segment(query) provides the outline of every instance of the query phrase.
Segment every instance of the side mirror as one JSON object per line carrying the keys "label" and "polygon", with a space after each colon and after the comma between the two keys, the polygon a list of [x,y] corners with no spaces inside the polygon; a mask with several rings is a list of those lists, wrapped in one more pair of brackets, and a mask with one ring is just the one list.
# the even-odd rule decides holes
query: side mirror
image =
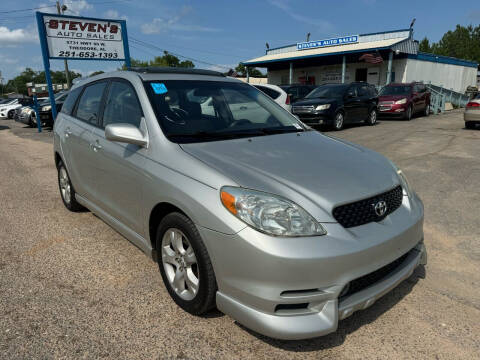
{"label": "side mirror", "polygon": [[148,144],[148,140],[142,132],[138,128],[131,124],[123,123],[119,123],[117,124],[110,124],[106,126],[105,131],[105,138],[110,141],[119,142],[137,145],[143,147]]}

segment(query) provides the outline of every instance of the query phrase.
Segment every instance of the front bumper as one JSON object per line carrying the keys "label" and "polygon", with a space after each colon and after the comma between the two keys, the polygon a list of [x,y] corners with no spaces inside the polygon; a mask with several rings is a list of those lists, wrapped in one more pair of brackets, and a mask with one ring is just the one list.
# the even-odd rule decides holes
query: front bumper
{"label": "front bumper", "polygon": [[[409,276],[419,264],[426,263],[426,253],[423,243],[423,205],[415,195],[411,200],[405,197],[402,206],[379,223],[371,223],[348,229],[336,223],[325,223],[328,234],[320,237],[292,238],[271,237],[247,227],[235,235],[226,235],[203,228],[199,229],[211,257],[218,282],[217,307],[247,327],[262,334],[279,339],[302,339],[320,336],[336,331],[339,320],[346,318],[357,310],[366,308]],[[353,281],[386,266],[406,254],[400,265],[376,282],[359,291],[340,297],[347,285]]]}
{"label": "front bumper", "polygon": [[393,116],[391,117],[400,116],[398,117],[404,116],[405,112],[406,112],[409,105],[408,103],[406,104],[390,104],[382,105],[381,102],[378,106],[378,115],[383,116]]}

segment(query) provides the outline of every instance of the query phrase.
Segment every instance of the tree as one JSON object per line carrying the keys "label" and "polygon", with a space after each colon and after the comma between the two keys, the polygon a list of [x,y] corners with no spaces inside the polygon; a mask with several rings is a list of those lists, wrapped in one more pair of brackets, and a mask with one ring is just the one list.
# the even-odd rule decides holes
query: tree
{"label": "tree", "polygon": [[[163,56],[154,56],[153,60],[145,61],[131,58],[131,66],[134,67],[175,67],[190,68],[194,68],[195,66],[193,62],[189,60],[185,60],[181,61],[178,57],[164,50]],[[122,68],[124,71],[127,67],[123,64]]]}
{"label": "tree", "polygon": [[[248,71],[250,77],[267,77],[261,71],[256,68],[249,68]],[[241,63],[239,63],[235,70],[239,76],[240,75],[242,77],[246,77],[247,75],[246,66]]]}
{"label": "tree", "polygon": [[425,38],[419,43],[419,51],[429,53],[431,52],[431,48],[430,43],[427,37],[423,37]]}
{"label": "tree", "polygon": [[[45,71],[36,71],[30,68],[26,68],[25,70],[21,72],[18,76],[8,81],[5,87],[5,91],[13,91],[21,94],[28,95],[27,87],[26,84],[30,82],[37,84],[45,84],[46,82]],[[64,84],[68,81],[66,81],[65,71],[50,71],[52,82],[55,84]],[[72,79],[79,77],[82,75],[73,71],[69,71],[71,80]]]}
{"label": "tree", "polygon": [[431,46],[430,47],[428,52],[436,54],[474,61],[480,64],[480,25],[473,27],[472,25],[466,26],[457,25],[454,31],[450,30],[446,32],[438,43],[434,43],[430,45],[427,38],[424,38],[420,44],[420,51],[425,51],[426,44]]}

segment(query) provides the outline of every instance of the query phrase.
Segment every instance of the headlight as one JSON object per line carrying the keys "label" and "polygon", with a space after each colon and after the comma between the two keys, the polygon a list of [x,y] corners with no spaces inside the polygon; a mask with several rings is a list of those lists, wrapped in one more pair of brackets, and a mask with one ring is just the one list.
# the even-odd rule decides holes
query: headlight
{"label": "headlight", "polygon": [[48,106],[43,106],[41,109],[41,111],[47,111],[51,110],[51,105],[46,105]]}
{"label": "headlight", "polygon": [[399,105],[404,104],[406,104],[407,100],[407,98],[402,98],[404,99],[401,99],[395,102],[395,104]]}
{"label": "headlight", "polygon": [[326,110],[330,108],[331,104],[322,104],[324,105],[319,105],[314,109],[317,111]]}
{"label": "headlight", "polygon": [[404,173],[391,161],[390,162],[392,166],[395,170],[397,174],[401,184],[403,191],[403,195],[411,197],[412,193],[412,190],[408,181]]}
{"label": "headlight", "polygon": [[276,236],[294,237],[299,236],[312,236],[325,235],[326,231],[314,218],[298,205],[284,198],[267,193],[234,187],[223,187],[221,190],[221,200],[226,209],[238,218],[253,228],[261,232]]}

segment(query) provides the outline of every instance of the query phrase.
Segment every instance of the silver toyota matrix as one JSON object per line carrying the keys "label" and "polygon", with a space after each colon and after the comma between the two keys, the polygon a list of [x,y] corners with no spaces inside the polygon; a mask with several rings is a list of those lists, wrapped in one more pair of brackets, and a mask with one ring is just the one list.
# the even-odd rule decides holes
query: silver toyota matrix
{"label": "silver toyota matrix", "polygon": [[61,198],[70,211],[89,209],[156,261],[167,290],[177,305],[191,314],[200,315],[215,307],[256,332],[278,339],[302,339],[320,336],[336,331],[338,322],[358,310],[365,309],[412,274],[417,265],[426,264],[426,251],[423,242],[423,204],[409,185],[402,171],[380,154],[349,142],[325,136],[305,125],[253,86],[213,71],[186,69],[144,68],[98,75],[78,83],[72,89],[54,124],[54,152]]}

